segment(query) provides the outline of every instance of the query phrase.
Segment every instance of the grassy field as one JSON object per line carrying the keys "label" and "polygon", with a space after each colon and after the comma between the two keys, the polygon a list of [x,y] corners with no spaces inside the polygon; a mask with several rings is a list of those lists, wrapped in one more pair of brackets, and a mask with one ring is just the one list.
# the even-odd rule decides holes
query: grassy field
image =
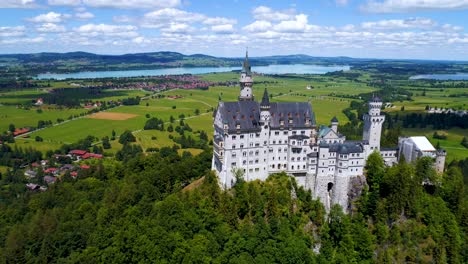
{"label": "grassy field", "polygon": [[2,173],[2,174],[7,172],[8,168],[9,167],[4,166],[0,166],[0,173]]}
{"label": "grassy field", "polygon": [[61,108],[63,109],[53,108],[41,107],[42,112],[40,113],[34,108],[28,109],[17,108],[14,106],[0,106],[0,132],[8,130],[9,125],[14,124],[16,128],[31,126],[36,127],[39,120],[51,120],[54,124],[58,118],[62,119],[67,120],[69,116],[76,115],[89,111],[83,108],[73,109]]}
{"label": "grassy field", "polygon": [[[57,149],[61,144],[74,142],[89,135],[99,137],[110,136],[113,129],[119,135],[125,130],[134,131],[137,141],[143,148],[171,146],[175,143],[167,137],[172,133],[153,130],[142,130],[147,119],[147,115],[163,119],[167,128],[171,116],[178,120],[180,115],[184,115],[187,123],[191,126],[194,131],[205,130],[211,140],[213,132],[212,119],[212,110],[217,106],[219,99],[226,101],[236,101],[239,93],[239,86],[217,86],[211,87],[207,90],[174,90],[163,92],[164,95],[178,95],[183,97],[178,99],[160,98],[153,96],[141,101],[139,105],[117,107],[106,111],[117,115],[132,114],[130,118],[122,120],[96,119],[91,116],[78,119],[32,133],[29,139],[18,138],[15,145],[19,147],[33,147],[45,152],[50,149]],[[267,88],[273,102],[311,102],[318,126],[322,124],[328,125],[332,117],[336,115],[342,125],[348,121],[347,117],[341,111],[349,106],[351,99],[346,99],[339,97],[374,92],[376,89],[360,82],[350,81],[346,79],[328,76],[293,76],[283,77],[255,76],[254,93],[258,101],[261,97],[265,88]],[[9,123],[14,123],[17,127],[31,125],[36,125],[38,120],[50,120],[54,121],[58,118],[65,119],[72,114],[78,114],[85,109],[60,110],[56,109],[45,109],[41,115],[34,110],[17,109],[11,106],[0,106],[0,129],[4,130],[8,128]],[[426,90],[425,96],[421,95],[421,91],[415,90],[412,102],[395,103],[396,107],[385,111],[399,111],[404,104],[406,110],[422,111],[427,104],[437,106],[448,105],[461,107],[466,103],[467,99],[448,97],[449,95],[464,92],[460,89],[441,89],[435,88]],[[448,131],[448,139],[439,143],[449,152],[448,159],[461,158],[468,156],[468,151],[459,144],[462,137],[468,133],[460,129],[453,129]],[[42,91],[31,90],[22,92],[11,91],[0,97],[0,101],[5,100],[10,103],[16,100],[29,100],[38,96]],[[99,95],[100,100],[112,100],[133,96],[142,96],[148,93],[143,91],[106,91]],[[203,79],[215,82],[238,81],[238,73],[217,73],[202,75]],[[434,144],[438,143],[432,139],[433,130],[403,130],[406,135],[426,135]],[[118,141],[111,142],[112,148],[105,151],[112,154],[119,150],[121,146]],[[32,140],[36,135],[43,138],[45,142],[36,142]],[[71,87],[69,83],[56,84],[52,82],[52,87],[61,87],[60,85]],[[191,149],[192,154],[200,150]],[[195,115],[196,109],[201,114]],[[80,97],[85,98],[85,94]]]}

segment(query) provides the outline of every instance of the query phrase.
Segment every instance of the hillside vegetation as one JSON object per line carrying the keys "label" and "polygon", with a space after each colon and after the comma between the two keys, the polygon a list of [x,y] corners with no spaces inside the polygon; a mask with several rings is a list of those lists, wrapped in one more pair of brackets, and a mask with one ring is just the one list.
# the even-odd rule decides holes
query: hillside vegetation
{"label": "hillside vegetation", "polygon": [[[163,148],[160,152],[147,156],[138,156],[123,163],[109,160],[94,164],[88,173],[75,180],[66,176],[42,194],[26,191],[20,175],[9,172],[3,174],[0,204],[0,263],[406,263],[466,263],[468,259],[466,238],[468,221],[468,208],[462,175],[458,166],[453,165],[443,177],[437,176],[430,165],[430,160],[422,159],[415,166],[403,163],[391,168],[385,168],[379,155],[372,155],[367,166],[369,187],[355,204],[355,210],[346,216],[338,205],[327,216],[320,202],[312,199],[310,193],[298,187],[293,179],[283,174],[271,175],[267,181],[244,182],[241,177],[232,190],[220,190],[216,176],[209,172],[211,153],[205,152],[197,156],[185,155],[183,159],[171,148]],[[205,178],[187,187],[188,183],[201,177]]]}

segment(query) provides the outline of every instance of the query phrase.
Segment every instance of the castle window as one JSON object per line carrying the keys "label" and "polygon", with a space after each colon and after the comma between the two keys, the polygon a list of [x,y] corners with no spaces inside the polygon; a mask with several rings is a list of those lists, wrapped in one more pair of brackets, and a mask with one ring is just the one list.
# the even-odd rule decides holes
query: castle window
{"label": "castle window", "polygon": [[233,158],[237,157],[236,156],[236,152],[233,152],[232,155]]}
{"label": "castle window", "polygon": [[284,148],[284,152],[287,152],[287,148]]}
{"label": "castle window", "polygon": [[259,151],[256,151],[255,154],[257,157],[259,155]]}
{"label": "castle window", "polygon": [[258,164],[259,162],[258,158],[257,160],[256,158],[255,163]]}
{"label": "castle window", "polygon": [[267,141],[264,141],[264,145],[267,145]]}
{"label": "castle window", "polygon": [[289,132],[285,131],[284,130],[283,135],[287,135],[288,133]]}
{"label": "castle window", "polygon": [[290,168],[293,170],[294,170],[294,165]]}
{"label": "castle window", "polygon": [[232,148],[235,149],[236,147],[235,143],[234,145],[233,143]]}
{"label": "castle window", "polygon": [[253,172],[253,169],[249,169],[249,172]]}
{"label": "castle window", "polygon": [[249,156],[252,156],[253,155],[253,151],[250,151],[249,154]]}
{"label": "castle window", "polygon": [[275,165],[273,164],[270,166],[274,169],[275,169]]}
{"label": "castle window", "polygon": [[259,170],[259,168],[255,168],[255,171],[258,172]]}
{"label": "castle window", "polygon": [[245,160],[243,160],[243,165],[246,165],[247,163],[247,161]]}
{"label": "castle window", "polygon": [[242,144],[241,143],[240,148],[243,148],[245,146]]}
{"label": "castle window", "polygon": [[254,144],[256,145],[254,146],[259,147],[260,144],[258,142]]}
{"label": "castle window", "polygon": [[294,161],[295,161],[295,158],[293,156],[291,160]]}
{"label": "castle window", "polygon": [[240,139],[243,139],[244,137],[244,135],[240,135]]}
{"label": "castle window", "polygon": [[274,139],[273,144],[276,144],[276,141]]}
{"label": "castle window", "polygon": [[253,163],[253,161],[251,159],[249,162],[249,165],[252,165]]}
{"label": "castle window", "polygon": [[276,130],[275,135],[279,135],[279,131],[277,131]]}
{"label": "castle window", "polygon": [[279,144],[283,143],[282,142],[282,140],[279,140]]}
{"label": "castle window", "polygon": [[281,152],[281,148],[280,149],[279,147],[278,152]]}
{"label": "castle window", "polygon": [[301,131],[301,134],[304,135],[305,135],[305,131]]}
{"label": "castle window", "polygon": [[293,131],[292,134],[295,135],[298,133],[295,131]]}
{"label": "castle window", "polygon": [[244,150],[243,155],[244,158],[245,156],[246,158],[247,154]]}
{"label": "castle window", "polygon": [[236,162],[232,162],[231,165],[233,167],[237,166],[236,165]]}
{"label": "castle window", "polygon": [[307,166],[303,165],[303,169],[307,168],[305,167]]}

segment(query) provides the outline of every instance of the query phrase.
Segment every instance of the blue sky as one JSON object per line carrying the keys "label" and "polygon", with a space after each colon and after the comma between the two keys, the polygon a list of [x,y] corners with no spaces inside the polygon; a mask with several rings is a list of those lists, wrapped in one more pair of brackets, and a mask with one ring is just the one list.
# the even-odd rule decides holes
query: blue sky
{"label": "blue sky", "polygon": [[251,56],[290,54],[306,54],[316,56],[345,56],[367,58],[399,58],[468,60],[468,0],[314,0],[292,1],[225,0],[35,0],[0,0],[0,53],[66,52],[73,51],[84,51],[105,54],[116,54],[161,51],[175,51],[187,54],[202,53],[216,56],[241,57],[248,45]]}

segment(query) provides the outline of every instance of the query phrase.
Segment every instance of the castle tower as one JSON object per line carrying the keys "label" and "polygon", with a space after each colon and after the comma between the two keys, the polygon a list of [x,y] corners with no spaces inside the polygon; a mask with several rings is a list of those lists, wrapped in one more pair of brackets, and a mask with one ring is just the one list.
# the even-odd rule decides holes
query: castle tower
{"label": "castle tower", "polygon": [[269,125],[270,119],[270,105],[269,96],[266,88],[265,88],[261,103],[260,104],[260,118],[261,116],[260,122],[264,124],[265,125]]}
{"label": "castle tower", "polygon": [[331,123],[331,129],[336,133],[338,133],[338,125],[339,123],[337,118],[336,116],[332,118]]}
{"label": "castle tower", "polygon": [[368,141],[370,149],[368,155],[375,151],[380,151],[380,142],[383,122],[385,121],[385,116],[381,114],[382,101],[378,96],[373,96],[373,98],[369,101],[368,105],[369,109],[368,113],[364,115],[363,120],[364,118],[363,140]]}
{"label": "castle tower", "polygon": [[436,153],[436,158],[434,166],[435,166],[435,170],[440,174],[442,174],[444,171],[446,155],[447,155],[446,151],[443,149],[438,149]]}
{"label": "castle tower", "polygon": [[240,78],[240,88],[241,88],[240,92],[239,101],[253,101],[254,99],[252,88],[253,82],[251,67],[248,58],[248,52],[246,52],[246,56],[243,65]]}

